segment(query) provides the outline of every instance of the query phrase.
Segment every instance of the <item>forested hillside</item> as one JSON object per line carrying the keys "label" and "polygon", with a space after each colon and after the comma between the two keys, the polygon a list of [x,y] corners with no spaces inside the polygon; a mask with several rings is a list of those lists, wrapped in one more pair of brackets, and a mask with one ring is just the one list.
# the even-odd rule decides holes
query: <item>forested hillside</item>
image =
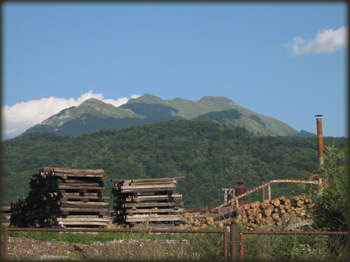
{"label": "forested hillside", "polygon": [[[64,137],[53,134],[35,133],[28,133],[3,143],[5,170],[3,188],[3,197],[6,202],[14,201],[19,197],[26,197],[31,175],[41,167],[47,166],[73,168],[103,168],[108,176],[106,194],[110,195],[111,189],[111,178],[134,178],[187,176],[177,186],[179,193],[183,194],[186,208],[205,207],[217,205],[222,202],[223,194],[220,188],[234,186],[238,177],[242,177],[249,188],[257,186],[263,181],[286,178],[297,179],[304,179],[309,177],[311,172],[318,168],[317,149],[317,140],[313,137],[279,137],[255,136],[242,128],[227,128],[209,121],[174,120],[139,126],[131,127],[118,131],[106,130],[87,135],[83,135],[76,137]],[[273,185],[273,195],[283,195],[287,196],[296,194],[298,190],[303,190],[295,185]],[[325,144],[334,144],[340,147],[345,147],[345,138],[325,138]]]}

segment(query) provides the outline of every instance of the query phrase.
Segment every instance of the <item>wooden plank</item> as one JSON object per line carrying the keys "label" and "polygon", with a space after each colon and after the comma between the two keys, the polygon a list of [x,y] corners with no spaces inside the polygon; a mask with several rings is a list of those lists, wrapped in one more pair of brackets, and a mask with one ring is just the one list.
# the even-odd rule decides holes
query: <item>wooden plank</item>
{"label": "wooden plank", "polygon": [[1,206],[1,212],[3,212],[10,211],[11,213],[11,206]]}
{"label": "wooden plank", "polygon": [[126,202],[139,202],[163,200],[177,201],[181,201],[182,199],[182,195],[178,194],[170,194],[168,195],[159,195],[141,196],[130,196],[125,199]]}
{"label": "wooden plank", "polygon": [[176,188],[176,185],[174,184],[157,184],[153,185],[140,185],[122,186],[120,188],[121,190],[125,190],[142,189],[156,189],[161,188],[159,189],[168,188]]}
{"label": "wooden plank", "polygon": [[68,185],[64,184],[61,184],[57,185],[58,189],[68,189],[85,190],[102,190],[105,188],[102,186],[83,186],[70,184]]}
{"label": "wooden plank", "polygon": [[0,218],[1,218],[2,221],[5,221],[10,220],[11,216],[12,215],[7,215],[1,214]]}
{"label": "wooden plank", "polygon": [[105,202],[89,202],[71,201],[61,201],[61,205],[65,207],[79,207],[83,208],[85,207],[89,208],[94,207],[98,208],[101,207],[108,207],[109,205],[109,203]]}
{"label": "wooden plank", "polygon": [[84,195],[82,195],[78,192],[72,192],[66,193],[68,192],[64,192],[62,193],[61,193],[63,197],[69,198],[72,197],[87,197],[96,198],[94,197],[98,198],[98,193],[84,193]]}
{"label": "wooden plank", "polygon": [[132,181],[129,183],[124,183],[123,185],[135,186],[142,185],[156,185],[171,184],[175,184],[176,186],[177,181],[173,179],[172,180],[162,181],[151,181],[145,182],[147,181],[136,182]]}
{"label": "wooden plank", "polygon": [[[62,181],[55,183],[58,185],[64,185],[76,187],[92,187],[90,186],[97,187],[102,187],[104,186],[99,183],[69,183],[61,182]],[[53,184],[55,184],[54,182]]]}
{"label": "wooden plank", "polygon": [[169,184],[165,185],[159,185],[155,186],[151,185],[135,186],[123,186],[120,188],[120,192],[123,193],[143,192],[158,192],[169,191],[173,192],[176,190],[176,186],[174,185]]}
{"label": "wooden plank", "polygon": [[105,222],[94,222],[84,221],[86,222],[80,221],[82,222],[78,221],[71,221],[67,222],[59,222],[59,224],[64,226],[67,225],[80,225],[82,226],[87,225],[92,226],[90,225],[99,226],[105,226],[109,223]]}
{"label": "wooden plank", "polygon": [[82,218],[80,217],[89,218],[108,218],[108,216],[94,215],[90,215],[81,214],[77,215],[69,215],[62,217],[58,217],[61,218]]}
{"label": "wooden plank", "polygon": [[57,218],[57,221],[62,222],[94,222],[108,222],[109,220],[109,218],[101,218],[95,217],[93,218],[89,217],[82,216],[80,217],[73,217],[61,218]]}
{"label": "wooden plank", "polygon": [[166,178],[154,178],[138,179],[132,179],[133,184],[134,183],[141,182],[148,182],[159,181],[159,182],[171,180],[180,180],[185,178],[185,176],[178,176],[180,177]]}
{"label": "wooden plank", "polygon": [[142,202],[138,203],[126,203],[121,205],[127,208],[148,207],[164,207],[179,206],[183,204],[182,202],[175,203],[173,202]]}
{"label": "wooden plank", "polygon": [[184,211],[184,209],[129,209],[125,212],[129,214],[146,213],[179,213],[183,213]]}
{"label": "wooden plank", "polygon": [[75,178],[69,177],[69,179],[67,175],[67,177],[66,177],[61,176],[57,177],[57,180],[61,182],[70,183],[95,183],[104,182],[102,181],[104,180],[99,177],[73,177]]}
{"label": "wooden plank", "polygon": [[173,216],[169,215],[165,216],[139,216],[133,215],[135,216],[128,216],[126,217],[126,221],[127,223],[140,222],[158,222],[183,221],[183,217],[174,215]]}
{"label": "wooden plank", "polygon": [[90,174],[99,175],[104,174],[104,170],[102,169],[86,169],[68,168],[49,167],[45,167],[40,169],[40,172],[50,172],[66,174]]}
{"label": "wooden plank", "polygon": [[[95,200],[99,200],[100,198],[97,196],[68,196],[66,197],[64,196],[65,199],[80,201],[85,200],[91,200],[91,201]],[[103,196],[101,199],[103,201],[108,201],[110,198],[106,196]]]}
{"label": "wooden plank", "polygon": [[166,178],[154,178],[136,179],[112,179],[113,182],[120,183],[127,183],[134,182],[132,183],[149,182],[162,182],[170,180],[180,180],[185,179],[185,176],[178,176],[180,177]]}
{"label": "wooden plank", "polygon": [[60,207],[59,210],[63,212],[73,212],[80,213],[84,212],[89,213],[104,213],[108,212],[108,209],[103,207],[99,208],[82,208],[64,207]]}

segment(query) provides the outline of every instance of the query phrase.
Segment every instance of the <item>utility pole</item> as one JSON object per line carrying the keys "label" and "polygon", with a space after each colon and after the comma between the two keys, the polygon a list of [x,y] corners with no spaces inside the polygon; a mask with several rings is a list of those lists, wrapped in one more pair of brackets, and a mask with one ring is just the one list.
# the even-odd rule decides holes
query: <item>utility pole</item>
{"label": "utility pole", "polygon": [[320,166],[320,170],[323,170],[324,165],[323,150],[324,146],[323,141],[323,134],[322,119],[323,115],[315,115],[316,119],[317,132],[318,144],[318,153]]}

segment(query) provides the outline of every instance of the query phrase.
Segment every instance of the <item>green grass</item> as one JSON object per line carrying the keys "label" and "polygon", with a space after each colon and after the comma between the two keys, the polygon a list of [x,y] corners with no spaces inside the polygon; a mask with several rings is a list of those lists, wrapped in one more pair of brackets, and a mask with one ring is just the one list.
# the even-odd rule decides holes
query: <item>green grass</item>
{"label": "green grass", "polygon": [[8,236],[15,237],[30,238],[35,240],[52,241],[61,241],[70,243],[91,244],[95,242],[105,242],[122,240],[126,241],[131,240],[185,240],[185,242],[179,241],[168,245],[160,244],[151,249],[145,250],[141,249],[137,251],[138,246],[129,250],[114,250],[115,254],[109,254],[112,256],[118,258],[139,259],[145,257],[155,260],[160,259],[170,259],[181,260],[185,259],[196,260],[214,260],[218,261],[222,260],[224,256],[223,247],[223,235],[220,233],[213,233],[209,234],[205,233],[198,233],[194,234],[188,233],[117,233],[111,232],[93,233],[95,234],[87,233],[57,232],[8,232]]}

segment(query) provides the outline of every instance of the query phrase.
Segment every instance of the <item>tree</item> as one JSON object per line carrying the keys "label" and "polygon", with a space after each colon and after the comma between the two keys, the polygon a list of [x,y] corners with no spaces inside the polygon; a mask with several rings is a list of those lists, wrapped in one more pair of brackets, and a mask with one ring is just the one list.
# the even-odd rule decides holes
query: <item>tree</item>
{"label": "tree", "polygon": [[[315,227],[320,230],[329,231],[348,231],[349,227],[349,201],[347,193],[349,189],[348,165],[347,150],[340,150],[333,147],[327,147],[324,168],[321,172],[321,176],[324,180],[324,182],[319,189],[313,192],[311,196],[315,204],[311,211]],[[329,241],[331,250],[340,255],[344,255],[344,251],[346,246],[346,237],[331,236]]]}

